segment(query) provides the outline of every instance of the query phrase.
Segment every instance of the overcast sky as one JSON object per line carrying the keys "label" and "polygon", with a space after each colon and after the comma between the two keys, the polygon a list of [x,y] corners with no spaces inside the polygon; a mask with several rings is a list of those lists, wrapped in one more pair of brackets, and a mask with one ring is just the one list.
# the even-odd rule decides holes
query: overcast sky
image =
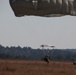
{"label": "overcast sky", "polygon": [[25,46],[29,46],[33,48],[39,48],[41,44],[53,45],[57,47],[55,48],[76,48],[76,17],[68,16],[60,17],[48,18],[44,17],[30,16],[21,17],[19,18],[20,17],[15,17],[15,16],[9,4],[9,0],[0,0],[0,44],[4,46],[18,46],[18,45],[22,47]]}

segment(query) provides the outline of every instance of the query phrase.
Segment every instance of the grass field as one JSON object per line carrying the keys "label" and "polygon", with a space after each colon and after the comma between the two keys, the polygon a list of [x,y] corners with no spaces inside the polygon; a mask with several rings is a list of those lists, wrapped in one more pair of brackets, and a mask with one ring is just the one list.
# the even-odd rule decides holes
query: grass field
{"label": "grass field", "polygon": [[72,62],[64,62],[50,61],[50,62],[48,65],[46,62],[42,61],[33,61],[19,60],[0,60],[0,75],[76,75],[76,65],[73,65]]}

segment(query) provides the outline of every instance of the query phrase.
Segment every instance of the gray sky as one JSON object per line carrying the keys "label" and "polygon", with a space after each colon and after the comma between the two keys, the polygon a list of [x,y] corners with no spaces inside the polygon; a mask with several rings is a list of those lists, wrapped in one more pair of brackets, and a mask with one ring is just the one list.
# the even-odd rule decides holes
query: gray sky
{"label": "gray sky", "polygon": [[19,17],[15,17],[13,12],[9,4],[9,0],[0,0],[0,44],[2,44],[4,46],[16,46],[20,45],[21,47],[25,46],[29,46],[33,48],[39,48],[41,44],[55,45],[57,49],[58,48],[76,48],[76,17],[69,16],[49,18],[42,17],[32,16]]}

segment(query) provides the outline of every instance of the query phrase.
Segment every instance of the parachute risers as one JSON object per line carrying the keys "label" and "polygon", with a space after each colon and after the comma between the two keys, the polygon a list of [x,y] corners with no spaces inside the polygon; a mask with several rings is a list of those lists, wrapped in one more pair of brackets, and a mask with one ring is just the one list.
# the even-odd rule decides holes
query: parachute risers
{"label": "parachute risers", "polygon": [[[49,51],[52,50],[51,53],[52,56],[53,51],[55,48],[56,47],[52,45],[52,46],[47,45],[43,44],[44,45],[40,45],[40,46],[42,49],[45,56],[48,56],[49,55]],[[50,50],[45,49],[46,47],[51,48]]]}
{"label": "parachute risers", "polygon": [[20,17],[26,15],[31,15],[40,16],[55,17],[59,16],[68,15],[76,16],[76,0],[9,0],[10,5],[16,17]]}
{"label": "parachute risers", "polygon": [[[43,61],[44,59],[45,63],[46,61],[48,65],[51,59],[52,61],[52,55],[55,48],[55,46],[51,45],[53,46],[51,46],[44,44],[39,46],[42,48],[44,55]],[[43,49],[47,47],[51,48],[53,48],[49,50],[47,49]],[[51,54],[49,55],[50,50],[51,50]]]}

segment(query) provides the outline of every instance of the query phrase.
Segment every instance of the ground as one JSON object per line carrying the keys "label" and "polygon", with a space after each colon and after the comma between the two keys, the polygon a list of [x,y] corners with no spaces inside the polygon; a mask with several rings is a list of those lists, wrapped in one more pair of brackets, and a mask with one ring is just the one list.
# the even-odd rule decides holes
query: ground
{"label": "ground", "polygon": [[50,61],[50,62],[48,65],[46,62],[42,61],[32,61],[28,60],[30,61],[24,60],[0,60],[0,75],[76,75],[76,65],[72,65],[74,64],[72,62],[68,62],[60,61],[62,62],[58,61]]}

